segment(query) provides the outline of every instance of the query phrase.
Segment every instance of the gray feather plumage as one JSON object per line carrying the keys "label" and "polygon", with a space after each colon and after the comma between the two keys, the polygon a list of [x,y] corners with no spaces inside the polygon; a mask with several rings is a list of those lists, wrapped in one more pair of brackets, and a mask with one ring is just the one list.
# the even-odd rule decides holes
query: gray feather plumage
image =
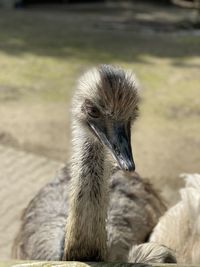
{"label": "gray feather plumage", "polygon": [[[159,218],[165,211],[165,207],[159,195],[155,192],[150,184],[140,178],[138,174],[134,172],[130,173],[116,170],[110,175],[111,163],[107,156],[111,152],[119,155],[114,154],[116,159],[122,157],[116,146],[124,142],[121,137],[117,144],[110,133],[117,122],[126,129],[126,138],[125,143],[129,142],[130,126],[135,120],[138,114],[138,105],[139,101],[138,88],[133,75],[116,67],[103,65],[86,73],[79,81],[78,87],[72,102],[72,155],[70,167],[70,173],[65,167],[55,179],[44,187],[29,204],[23,214],[21,227],[13,248],[13,257],[22,259],[43,260],[81,260],[100,261],[104,260],[115,261],[127,261],[129,252],[132,246],[146,241]],[[93,109],[97,111],[92,116]],[[126,155],[128,147],[125,148]]]}
{"label": "gray feather plumage", "polygon": [[[130,249],[132,245],[139,244],[148,239],[148,237],[159,218],[165,212],[165,206],[159,196],[148,182],[141,179],[137,173],[127,174],[121,171],[117,171],[111,176],[109,185],[110,193],[110,197],[107,220],[108,248],[108,259],[111,261],[126,261]],[[29,204],[23,214],[21,229],[15,241],[13,252],[13,257],[23,259],[46,260],[61,260],[63,255],[66,220],[68,212],[68,194],[70,179],[67,168],[64,168],[58,176],[51,182],[44,187]]]}

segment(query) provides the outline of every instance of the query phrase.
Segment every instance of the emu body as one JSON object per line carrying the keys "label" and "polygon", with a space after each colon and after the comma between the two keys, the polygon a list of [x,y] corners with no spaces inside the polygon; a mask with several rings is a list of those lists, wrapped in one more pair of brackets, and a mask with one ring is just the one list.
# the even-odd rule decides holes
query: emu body
{"label": "emu body", "polygon": [[[157,221],[166,209],[162,200],[149,183],[142,180],[136,172],[131,149],[131,126],[137,117],[139,100],[138,89],[133,76],[123,70],[110,66],[104,65],[86,73],[80,80],[72,102],[72,156],[69,171],[65,167],[55,179],[44,187],[29,204],[23,214],[21,227],[13,248],[13,256],[20,259],[47,260],[118,261],[127,261],[129,252],[133,245],[146,241]],[[115,169],[109,155],[112,155],[119,168]]]}
{"label": "emu body", "polygon": [[[107,213],[106,227],[107,235],[107,256],[104,260],[115,261],[128,261],[128,254],[133,245],[139,244],[147,240],[149,235],[156,224],[158,219],[165,209],[158,195],[152,188],[150,184],[139,177],[137,173],[124,173],[123,171],[117,170],[110,178],[108,182],[109,192],[109,201]],[[65,167],[55,179],[41,190],[35,198],[31,201],[29,205],[23,213],[21,229],[18,235],[14,246],[13,257],[21,259],[48,260],[62,260],[64,253],[64,241],[66,234],[66,229],[67,217],[69,213],[70,178],[68,169]],[[86,257],[80,259],[79,255],[85,248],[94,238],[92,229],[84,243],[80,244],[79,250],[74,249],[77,253],[77,260],[85,260]],[[76,230],[85,237],[85,229],[84,225],[80,227],[81,223],[87,225],[92,218],[87,217],[84,223],[81,218]],[[87,213],[88,206],[86,202],[81,211]],[[89,261],[94,259],[89,255]],[[132,256],[131,263],[134,260]]]}
{"label": "emu body", "polygon": [[200,264],[200,254],[199,250],[200,244],[200,174],[188,174],[183,176],[185,179],[186,184],[184,188],[180,190],[181,200],[177,204],[172,207],[160,218],[159,222],[156,226],[150,238],[151,242],[157,242],[166,246],[172,249],[176,252],[177,262],[181,264]]}

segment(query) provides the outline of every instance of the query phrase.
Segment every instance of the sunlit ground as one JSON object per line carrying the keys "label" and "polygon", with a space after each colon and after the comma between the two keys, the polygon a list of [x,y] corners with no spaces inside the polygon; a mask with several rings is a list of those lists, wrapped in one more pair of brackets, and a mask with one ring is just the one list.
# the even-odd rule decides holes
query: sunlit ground
{"label": "sunlit ground", "polygon": [[[186,172],[200,172],[200,40],[200,36],[192,34],[177,34],[159,30],[159,34],[132,25],[124,22],[133,16],[131,12],[112,16],[101,10],[92,12],[63,11],[50,9],[44,10],[31,9],[27,11],[0,11],[0,139],[0,143],[63,161],[69,159],[70,147],[70,131],[69,127],[70,113],[70,101],[77,79],[82,72],[92,66],[102,63],[116,64],[135,72],[141,85],[143,100],[141,106],[141,115],[133,130],[132,138],[133,150],[138,172],[143,176],[150,178],[155,185],[163,190],[168,199],[177,198],[176,190],[181,184],[178,174]],[[164,16],[161,12],[160,17]]]}

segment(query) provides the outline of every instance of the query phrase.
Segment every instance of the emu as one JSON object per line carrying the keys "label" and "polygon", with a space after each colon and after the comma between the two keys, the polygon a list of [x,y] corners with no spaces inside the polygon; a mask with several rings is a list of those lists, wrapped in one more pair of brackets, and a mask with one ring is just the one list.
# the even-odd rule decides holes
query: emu
{"label": "emu", "polygon": [[159,222],[156,226],[150,238],[151,242],[157,242],[170,248],[176,252],[177,262],[183,264],[200,264],[200,254],[199,250],[200,244],[200,182],[200,174],[188,174],[186,175],[182,175],[185,179],[186,184],[184,188],[180,190],[181,196],[181,200],[177,204],[173,206],[161,217]]}
{"label": "emu", "polygon": [[[119,68],[108,65],[102,65],[87,72],[80,78],[72,103],[72,155],[69,167],[65,167],[55,179],[44,187],[33,199],[23,213],[21,227],[14,244],[13,253],[14,258],[37,260],[69,260],[92,261],[128,261],[128,256],[132,246],[146,241],[161,215],[165,212],[166,208],[160,196],[152,187],[149,182],[142,180],[136,172],[131,147],[131,127],[138,116],[139,90],[133,75]],[[114,161],[110,159],[112,154]],[[134,261],[133,257],[129,258]]]}

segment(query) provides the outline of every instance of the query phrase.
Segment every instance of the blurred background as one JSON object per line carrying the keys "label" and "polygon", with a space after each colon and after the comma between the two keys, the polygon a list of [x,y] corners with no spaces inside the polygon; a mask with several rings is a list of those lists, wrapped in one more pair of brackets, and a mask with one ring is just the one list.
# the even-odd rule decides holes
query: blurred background
{"label": "blurred background", "polygon": [[88,68],[103,63],[118,65],[135,72],[142,89],[142,99],[140,117],[133,128],[132,135],[133,151],[137,169],[141,176],[149,179],[162,194],[169,205],[175,204],[179,197],[178,189],[185,184],[178,176],[182,173],[200,172],[200,1],[190,0],[119,1],[100,0],[96,1],[66,0],[49,1],[19,0],[0,0],[0,259],[9,259],[12,242],[18,228],[22,210],[41,187],[55,176],[56,170],[70,158],[70,102],[77,79]]}

